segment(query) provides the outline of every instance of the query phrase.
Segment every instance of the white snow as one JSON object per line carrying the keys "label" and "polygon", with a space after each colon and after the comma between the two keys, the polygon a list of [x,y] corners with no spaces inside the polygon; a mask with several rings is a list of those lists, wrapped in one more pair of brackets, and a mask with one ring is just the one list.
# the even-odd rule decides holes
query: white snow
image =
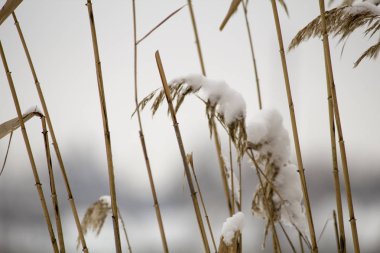
{"label": "white snow", "polygon": [[235,235],[235,233],[242,230],[244,226],[244,213],[240,212],[236,212],[232,217],[227,218],[222,227],[222,235],[224,243],[228,246],[230,246]]}
{"label": "white snow", "polygon": [[42,114],[43,114],[39,107],[37,105],[29,107],[26,111],[25,110],[23,114],[29,114],[35,112]]}
{"label": "white snow", "polygon": [[103,195],[105,196],[102,196],[99,198],[99,202],[100,201],[107,205],[107,207],[111,208],[111,197],[108,195]]}
{"label": "white snow", "polygon": [[345,10],[348,13],[352,15],[356,15],[361,13],[368,12],[372,13],[372,14],[380,16],[380,8],[378,5],[380,2],[379,0],[368,0],[364,2],[355,3],[351,6],[346,7]]}
{"label": "white snow", "polygon": [[290,155],[290,141],[289,136],[287,131],[284,127],[282,117],[278,111],[274,110],[261,110],[250,120],[247,129],[247,135],[248,141],[252,142],[253,144],[260,145],[259,151],[261,155],[270,156],[270,162],[272,162],[278,166],[282,166],[284,164],[288,162]]}
{"label": "white snow", "polygon": [[[275,110],[261,110],[251,121],[247,128],[248,140],[257,146],[256,153],[257,151],[259,156],[264,156],[270,158],[269,163],[273,163],[278,169],[277,175],[273,178],[273,183],[277,190],[273,195],[272,199],[275,205],[279,209],[280,217],[280,221],[289,226],[296,226],[303,234],[307,236],[307,227],[304,210],[302,202],[303,197],[302,190],[296,166],[290,162],[290,141],[288,133],[284,127],[282,118],[279,112]],[[258,213],[259,216],[266,215]],[[277,192],[281,195],[280,197]]]}
{"label": "white snow", "polygon": [[217,112],[224,116],[225,123],[228,125],[238,120],[245,118],[246,114],[246,105],[242,95],[230,87],[225,81],[213,80],[207,78],[202,75],[191,74],[187,76],[174,79],[171,83],[185,82],[192,90],[195,93],[199,91],[203,92],[206,98],[212,105],[216,106]]}

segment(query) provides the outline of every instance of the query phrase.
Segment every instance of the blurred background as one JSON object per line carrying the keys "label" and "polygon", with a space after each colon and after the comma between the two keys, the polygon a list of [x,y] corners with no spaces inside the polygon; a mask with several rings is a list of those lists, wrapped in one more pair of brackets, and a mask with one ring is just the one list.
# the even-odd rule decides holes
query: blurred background
{"label": "blurred background", "polygon": [[[23,2],[16,12],[34,63],[46,100],[81,219],[87,207],[101,196],[109,194],[106,158],[89,22],[85,1],[36,0]],[[146,170],[138,135],[137,118],[130,118],[134,110],[132,4],[130,0],[94,0],[93,4],[109,117],[119,207],[124,218],[134,252],[163,252]],[[378,130],[380,126],[379,102],[380,88],[377,76],[380,62],[364,60],[355,70],[352,63],[372,44],[359,32],[351,36],[341,56],[342,45],[335,39],[331,40],[332,59],[349,165],[355,211],[362,252],[374,253],[379,251],[380,217],[380,184],[380,139]],[[336,251],[331,211],[336,207],[331,165],[326,84],[322,45],[320,39],[312,39],[293,51],[287,53],[289,70],[301,145],[316,231],[318,237],[327,221],[327,227],[319,242],[320,253]],[[142,112],[144,131],[170,251],[175,252],[202,252],[202,245],[171,121],[164,105],[153,118],[148,110]],[[21,132],[17,130],[14,134],[6,167],[0,179],[0,252],[8,253],[25,252],[51,252],[51,246]],[[244,18],[241,6],[221,33],[218,28],[230,5],[230,0],[194,0],[193,4],[208,78],[224,80],[242,94],[246,101],[248,119],[258,110],[256,90]],[[200,73],[189,11],[187,6],[139,45],[138,60],[139,97],[143,97],[161,85],[153,53],[159,49],[168,80],[191,73]],[[193,152],[195,165],[215,236],[219,238],[222,225],[228,215],[214,145],[210,138],[203,105],[194,97],[189,97],[177,115],[187,153]],[[263,107],[278,109],[283,116],[285,127],[292,133],[274,23],[270,1],[251,0],[248,9],[262,91]],[[0,28],[0,38],[4,48],[23,111],[31,106],[40,105],[25,55],[12,19],[8,18]],[[271,243],[266,250],[261,250],[265,225],[263,221],[251,215],[251,200],[258,181],[248,162],[243,160],[243,211],[245,215],[245,227],[243,231],[243,252],[272,252]],[[318,1],[304,1],[288,0],[289,17],[279,5],[285,47],[298,31],[319,14]],[[171,12],[183,5],[186,1],[158,1],[136,0],[138,38],[142,37]],[[67,252],[75,252],[77,233],[57,161],[52,153]],[[36,117],[26,124],[46,198],[50,207],[49,184],[40,122]],[[109,216],[100,235],[89,233],[86,237],[90,252],[114,252],[112,222]],[[4,70],[0,69],[0,123],[17,116]],[[353,251],[347,206],[343,196],[348,253]],[[9,138],[0,140],[0,162],[4,159]],[[226,157],[228,150],[226,134],[221,130]],[[286,228],[298,246],[298,239],[292,228]],[[291,252],[289,245],[283,240],[283,252]],[[122,240],[125,253],[127,244]]]}

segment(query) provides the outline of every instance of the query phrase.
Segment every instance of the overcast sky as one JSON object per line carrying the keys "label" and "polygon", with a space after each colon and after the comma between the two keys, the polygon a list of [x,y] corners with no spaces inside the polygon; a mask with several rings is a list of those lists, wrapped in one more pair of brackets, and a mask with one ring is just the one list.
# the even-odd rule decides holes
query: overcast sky
{"label": "overcast sky", "polygon": [[[22,2],[16,12],[33,60],[47,103],[64,160],[72,160],[72,156],[79,153],[89,155],[83,159],[94,160],[106,187],[106,159],[93,53],[87,9],[84,1],[64,0],[35,0]],[[97,1],[93,3],[108,110],[114,161],[118,192],[132,192],[136,198],[150,198],[150,191],[139,140],[136,119],[130,117],[134,110],[133,85],[133,38],[131,1],[121,0]],[[378,80],[379,61],[364,60],[359,67],[353,70],[353,63],[372,43],[357,33],[350,38],[341,57],[342,45],[331,39],[334,73],[347,151],[353,184],[359,185],[367,179],[380,178],[379,165],[380,138],[378,131],[380,127],[379,101],[380,87]],[[230,0],[194,0],[193,3],[208,77],[224,80],[242,94],[247,104],[248,117],[258,110],[254,78],[243,13],[240,7],[222,33],[218,28],[229,7]],[[302,151],[306,168],[320,169],[314,164],[319,161],[325,166],[330,160],[327,100],[322,45],[320,39],[312,39],[287,55],[290,77]],[[159,49],[168,80],[200,70],[188,8],[185,8],[139,45],[138,72],[140,98],[161,85],[153,53]],[[270,1],[250,0],[248,8],[261,85],[264,108],[277,108],[284,118],[285,128],[291,130],[278,47]],[[166,115],[165,106],[153,119],[149,111],[142,112],[144,129],[155,180],[159,194],[166,195],[173,191],[173,184],[182,183],[183,169],[174,170],[172,165],[179,163],[180,156],[170,120]],[[23,111],[39,102],[30,71],[13,21],[9,18],[0,28],[0,37],[16,87]],[[212,150],[203,106],[194,98],[188,98],[177,117],[179,121],[187,151],[196,154]],[[11,192],[14,185],[4,184],[7,176],[16,184],[23,182],[33,185],[29,164],[21,134],[18,130],[14,135],[7,168],[0,180],[0,189]],[[305,1],[287,0],[290,18],[280,9],[285,47],[297,32],[319,13],[318,1]],[[186,1],[159,1],[139,0],[137,4],[137,33],[140,38],[171,12],[183,5]],[[16,113],[5,73],[1,66],[0,75],[0,123],[15,117]],[[39,120],[31,120],[27,125],[37,162],[45,169],[40,124]],[[7,144],[7,137],[0,141],[0,158],[4,157]],[[107,187],[93,188],[95,196],[107,195]],[[84,174],[94,173],[90,167],[80,168],[72,161],[74,167]],[[328,167],[322,169],[325,174],[331,173]],[[69,176],[76,173],[67,168]],[[36,192],[29,192],[30,196],[37,197]],[[319,175],[318,170],[309,173]],[[0,226],[5,217],[0,217]],[[6,1],[0,0],[1,6]],[[94,200],[86,200],[89,204]]]}

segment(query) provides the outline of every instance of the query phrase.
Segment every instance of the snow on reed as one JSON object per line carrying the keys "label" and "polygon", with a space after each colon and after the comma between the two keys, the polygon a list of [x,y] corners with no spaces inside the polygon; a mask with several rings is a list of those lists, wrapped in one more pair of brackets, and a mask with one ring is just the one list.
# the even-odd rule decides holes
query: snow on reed
{"label": "snow on reed", "polygon": [[232,243],[233,238],[235,237],[235,233],[242,230],[244,226],[244,213],[240,212],[236,212],[232,217],[227,218],[222,227],[222,232],[221,232],[224,243],[229,247]]}
{"label": "snow on reed", "polygon": [[177,78],[170,83],[178,83],[185,82],[194,93],[200,91],[204,94],[206,98],[211,104],[211,105],[216,106],[217,112],[223,116],[226,124],[229,125],[234,122],[242,119],[246,117],[246,105],[242,95],[233,89],[224,81],[214,80],[206,78],[202,75],[193,74],[183,77]]}
{"label": "snow on reed", "polygon": [[[264,166],[267,177],[272,181],[272,185],[275,189],[268,192],[263,192],[261,185],[258,185],[257,190],[254,196],[252,210],[254,215],[261,217],[268,220],[268,214],[265,208],[264,198],[269,193],[273,211],[274,221],[279,221],[290,226],[294,226],[305,235],[307,230],[304,209],[302,202],[303,195],[297,173],[297,167],[290,162],[290,141],[288,133],[284,127],[282,118],[279,112],[275,110],[262,110],[252,119],[247,128],[247,133],[249,145],[256,153],[257,158]],[[272,187],[263,187],[267,189]],[[266,180],[262,180],[267,184]]]}
{"label": "snow on reed", "polygon": [[380,2],[379,0],[368,0],[364,2],[355,3],[350,6],[345,7],[344,11],[352,15],[356,15],[367,12],[371,13],[371,14],[380,16],[380,7],[378,6]]}

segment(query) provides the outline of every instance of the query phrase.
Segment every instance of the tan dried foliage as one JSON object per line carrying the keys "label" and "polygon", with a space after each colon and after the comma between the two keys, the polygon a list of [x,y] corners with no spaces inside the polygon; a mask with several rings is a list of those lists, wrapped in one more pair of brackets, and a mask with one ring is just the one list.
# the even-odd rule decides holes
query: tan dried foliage
{"label": "tan dried foliage", "polygon": [[[111,207],[108,202],[101,198],[99,200],[94,203],[87,209],[84,217],[81,224],[84,235],[90,230],[96,232],[96,235],[99,235],[106,219],[108,214],[111,213]],[[80,245],[80,241],[78,236],[77,243],[77,247],[78,249]]]}
{"label": "tan dried foliage", "polygon": [[[325,16],[327,28],[327,33],[335,37],[339,37],[339,41],[341,42],[348,38],[351,34],[359,28],[365,28],[364,33],[365,36],[373,37],[380,29],[380,16],[364,8],[362,11],[350,11],[351,6],[344,5],[325,12]],[[322,22],[321,16],[318,16],[306,26],[300,30],[290,43],[288,50],[291,50],[295,48],[303,42],[315,37],[321,38],[323,34],[321,22]],[[379,42],[374,45],[365,51],[355,63],[355,67],[365,58],[376,58],[380,49]]]}

